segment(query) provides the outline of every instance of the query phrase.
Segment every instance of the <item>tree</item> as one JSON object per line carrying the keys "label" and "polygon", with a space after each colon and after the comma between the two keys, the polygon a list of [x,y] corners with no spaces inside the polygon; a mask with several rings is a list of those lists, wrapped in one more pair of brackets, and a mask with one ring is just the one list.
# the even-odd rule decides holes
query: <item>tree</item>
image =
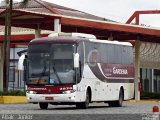
{"label": "tree", "polygon": [[[4,55],[3,72],[3,89],[4,91],[8,91],[8,87],[9,75],[9,67],[10,61],[9,63],[10,57],[10,48],[11,32],[11,26],[12,12],[12,8],[13,0],[6,0],[6,4],[5,19],[5,34],[4,45],[3,49],[4,47],[3,54],[4,52],[3,56]],[[24,5],[25,4],[29,1],[27,0],[24,0],[22,1]]]}

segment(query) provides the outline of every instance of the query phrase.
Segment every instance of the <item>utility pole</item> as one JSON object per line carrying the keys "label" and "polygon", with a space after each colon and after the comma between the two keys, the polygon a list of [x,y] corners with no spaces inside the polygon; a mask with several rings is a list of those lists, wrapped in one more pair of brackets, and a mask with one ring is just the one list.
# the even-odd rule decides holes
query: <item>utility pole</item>
{"label": "utility pole", "polygon": [[12,4],[13,0],[6,0],[6,4],[5,19],[5,31],[4,35],[5,33],[5,38],[3,43],[4,47],[2,48],[4,48],[3,53],[4,51],[4,57],[3,72],[3,89],[4,91],[8,91],[8,87],[9,75],[9,67],[10,61],[9,63],[10,57],[10,48],[11,32],[11,25],[12,9]]}

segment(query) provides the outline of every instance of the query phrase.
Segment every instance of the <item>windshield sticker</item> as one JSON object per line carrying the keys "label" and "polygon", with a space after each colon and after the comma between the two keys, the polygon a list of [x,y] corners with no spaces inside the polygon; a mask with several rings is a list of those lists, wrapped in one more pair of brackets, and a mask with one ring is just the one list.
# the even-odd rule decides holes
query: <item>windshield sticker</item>
{"label": "windshield sticker", "polygon": [[55,80],[54,79],[50,79],[50,84],[54,84],[55,82]]}

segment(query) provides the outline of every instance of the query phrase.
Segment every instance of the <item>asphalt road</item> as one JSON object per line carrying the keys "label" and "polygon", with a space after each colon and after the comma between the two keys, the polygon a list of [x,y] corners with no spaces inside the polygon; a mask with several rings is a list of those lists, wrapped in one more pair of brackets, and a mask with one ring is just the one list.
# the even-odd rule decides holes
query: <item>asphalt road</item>
{"label": "asphalt road", "polygon": [[72,106],[68,106],[56,105],[58,106],[49,105],[49,108],[46,110],[42,110],[40,109],[38,104],[0,104],[0,120],[9,120],[13,118],[13,120],[19,119],[20,120],[68,120],[94,120],[101,120],[99,119],[106,120],[147,120],[149,119],[144,119],[144,117],[148,118],[149,117],[155,117],[152,111],[153,106],[157,106],[160,107],[160,103],[158,102],[124,102],[124,103],[123,107],[109,107],[108,104],[102,103],[91,103],[89,109],[76,109],[76,108],[73,104]]}

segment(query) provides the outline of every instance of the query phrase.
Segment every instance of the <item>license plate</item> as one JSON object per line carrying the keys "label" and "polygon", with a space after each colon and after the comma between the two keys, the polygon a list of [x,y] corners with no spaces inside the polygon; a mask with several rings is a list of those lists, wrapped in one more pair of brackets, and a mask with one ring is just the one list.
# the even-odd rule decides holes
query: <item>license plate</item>
{"label": "license plate", "polygon": [[53,100],[53,97],[45,97],[45,100]]}

